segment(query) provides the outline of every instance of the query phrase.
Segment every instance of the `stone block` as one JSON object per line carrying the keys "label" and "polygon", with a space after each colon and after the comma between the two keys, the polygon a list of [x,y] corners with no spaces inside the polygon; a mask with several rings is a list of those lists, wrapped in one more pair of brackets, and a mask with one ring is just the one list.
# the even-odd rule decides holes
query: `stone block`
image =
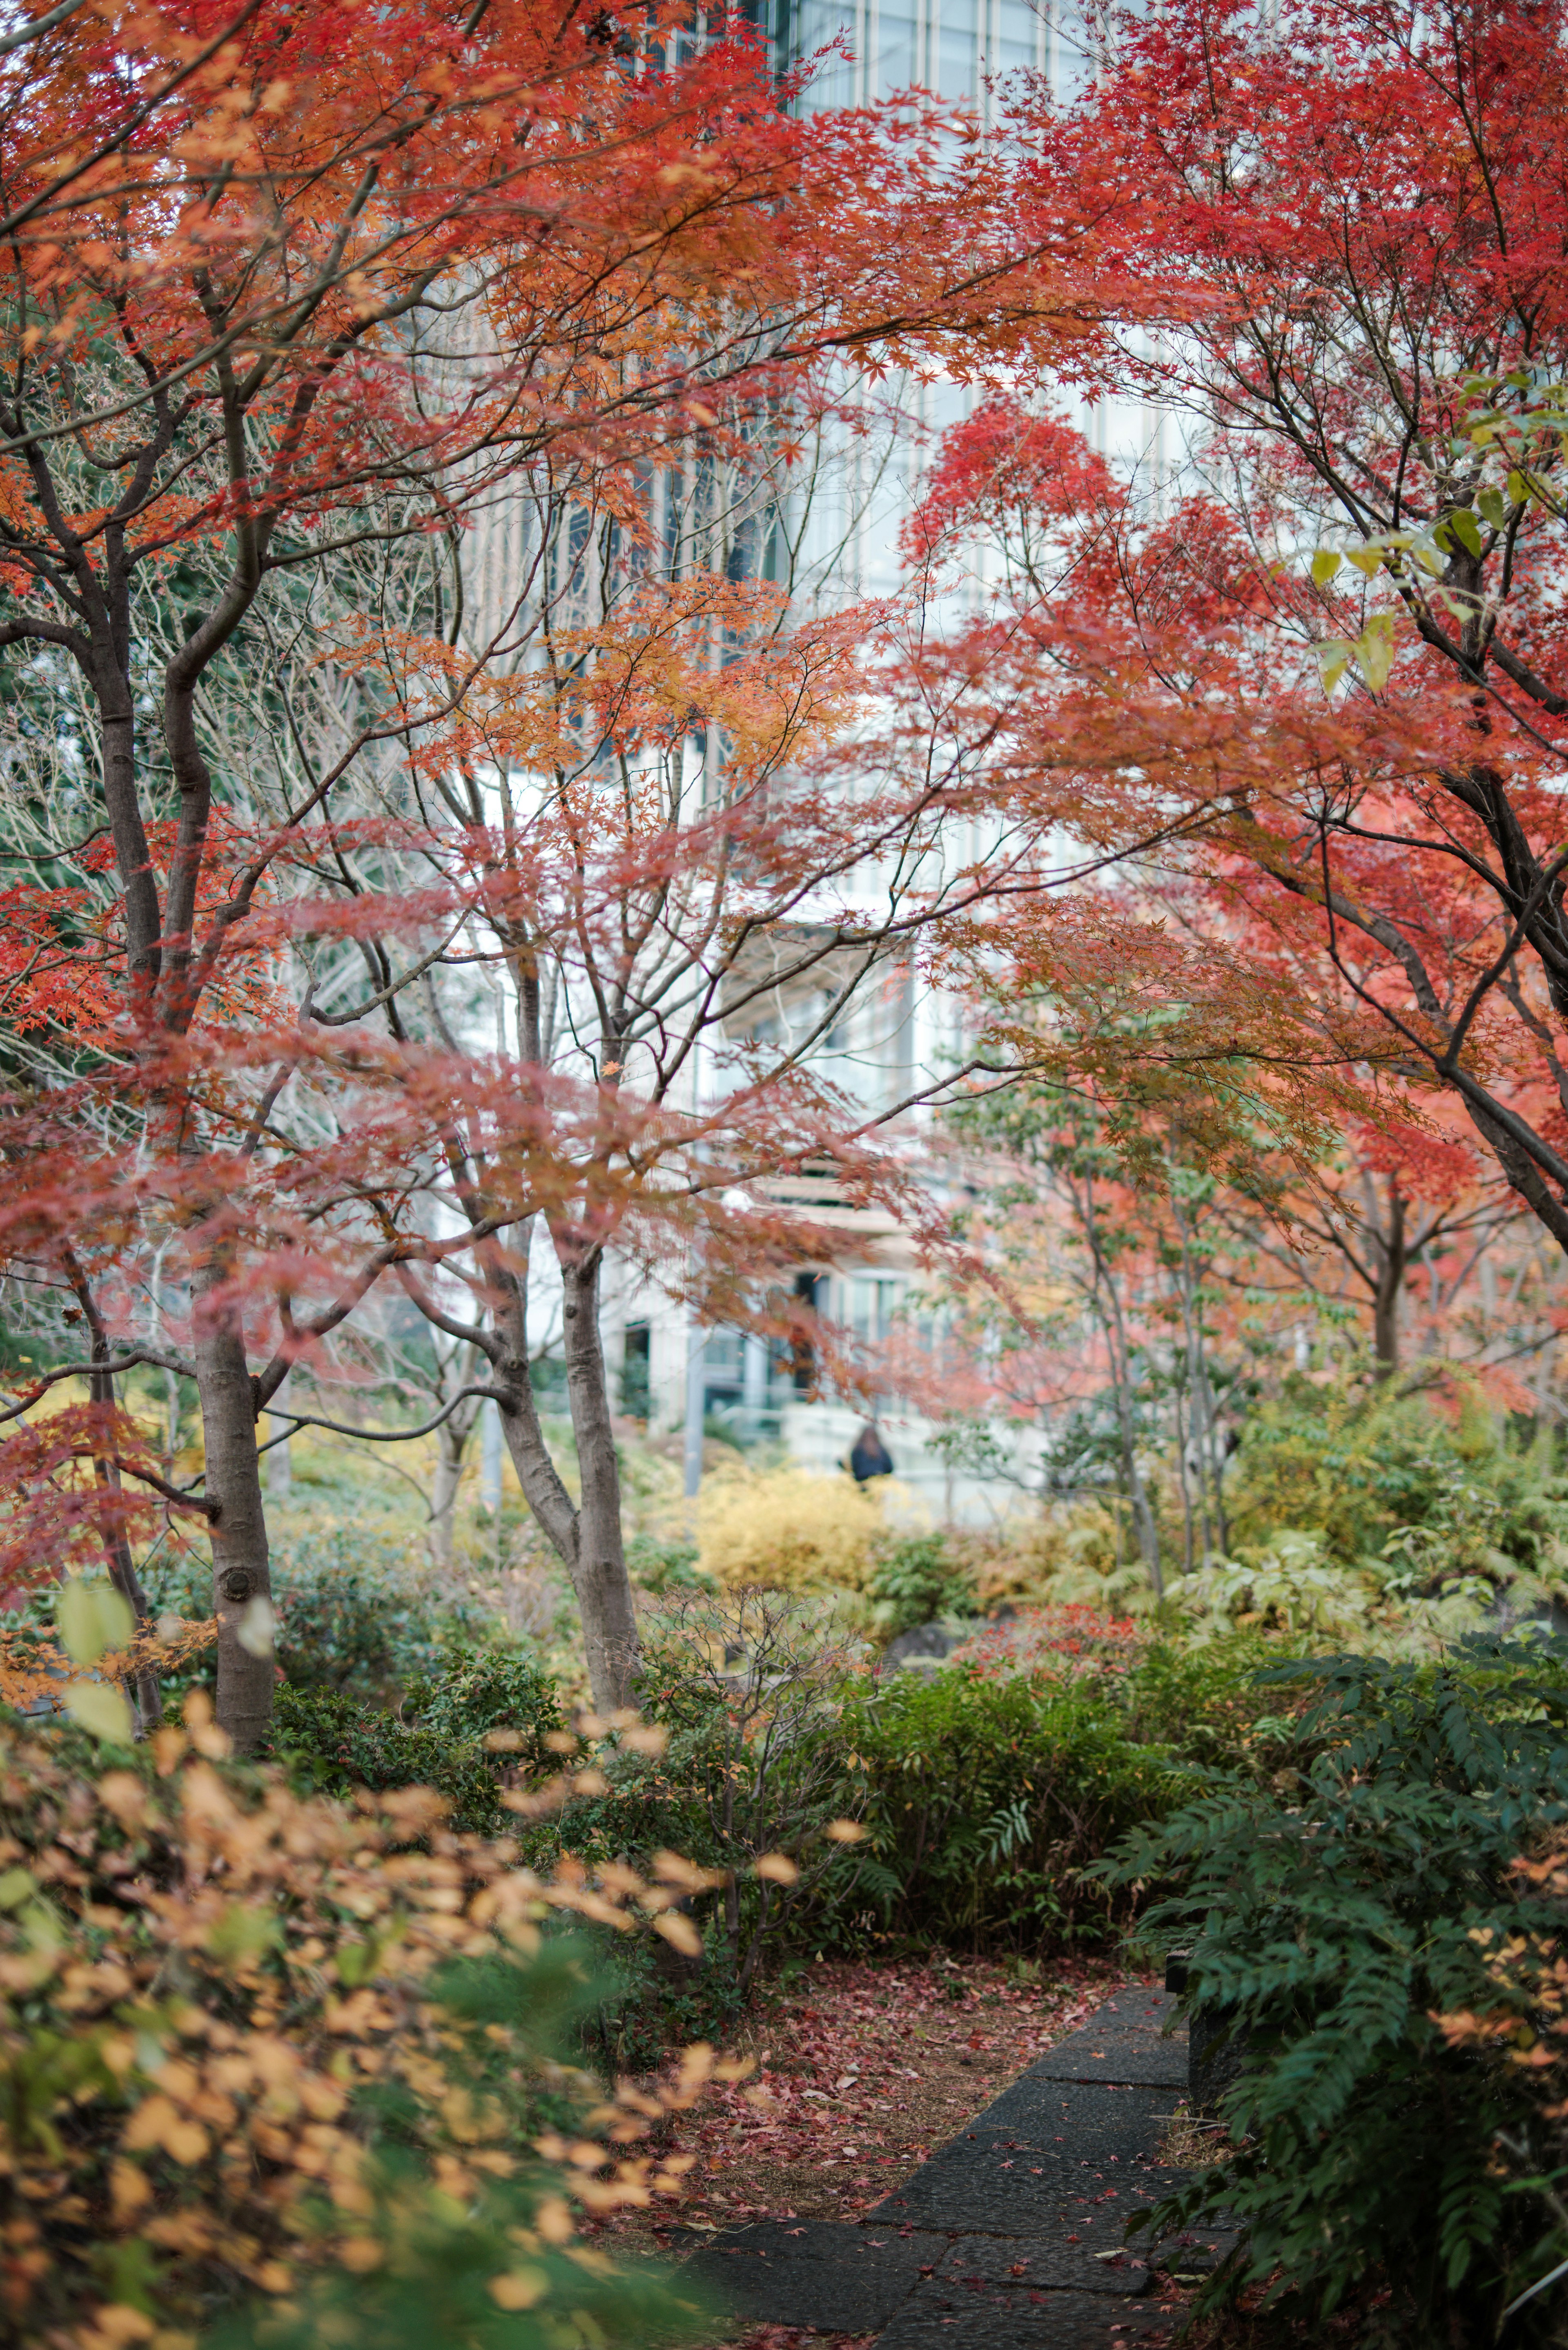
{"label": "stone block", "polygon": [[929,2280],[901,2308],[881,2336],[876,2350],[1112,2350],[1167,2324],[1155,2296],[1110,2303],[1102,2296],[1085,2293],[985,2288],[955,2292]]}
{"label": "stone block", "polygon": [[736,2314],[754,2322],[855,2334],[878,2331],[919,2282],[922,2268],[934,2270],[949,2253],[948,2236],[822,2220],[759,2221],[703,2241],[687,2264],[688,2272],[706,2284]]}

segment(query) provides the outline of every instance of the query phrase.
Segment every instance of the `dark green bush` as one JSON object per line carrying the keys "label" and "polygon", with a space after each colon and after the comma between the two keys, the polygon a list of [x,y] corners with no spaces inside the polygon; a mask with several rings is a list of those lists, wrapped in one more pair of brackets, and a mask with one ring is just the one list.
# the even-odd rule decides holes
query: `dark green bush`
{"label": "dark green bush", "polygon": [[1106,1887],[1083,1874],[1127,1827],[1167,1812],[1194,1783],[1158,1750],[1133,1743],[1098,1688],[1037,1682],[1023,1676],[996,1680],[959,1667],[928,1676],[905,1673],[848,1688],[832,1733],[857,1813],[870,1835],[833,1891],[819,1930],[848,1942],[872,1925],[929,1942],[1028,1948],[1104,1934],[1116,1913]]}
{"label": "dark green bush", "polygon": [[[271,1564],[278,1662],[295,1688],[342,1692],[365,1700],[390,1700],[411,1677],[436,1673],[452,1647],[484,1638],[491,1616],[465,1595],[438,1590],[427,1565],[400,1539],[356,1526],[342,1526],[276,1545]],[[211,1571],[205,1562],[192,1555],[154,1578],[154,1606],[194,1617],[212,1611]]]}
{"label": "dark green bush", "polygon": [[420,1733],[437,1733],[454,1741],[480,1740],[492,1731],[515,1732],[520,1743],[503,1749],[510,1763],[537,1770],[555,1768],[545,1738],[565,1727],[555,1679],[533,1658],[515,1648],[453,1647],[435,1675],[410,1680],[401,1711],[416,1721]]}
{"label": "dark green bush", "polygon": [[1166,1747],[1187,1763],[1257,1772],[1272,1769],[1280,1756],[1280,1740],[1293,1735],[1289,1717],[1302,1707],[1303,1696],[1274,1684],[1261,1687],[1259,1676],[1265,1667],[1282,1660],[1282,1638],[1247,1630],[1203,1642],[1157,1638],[1138,1648],[1125,1672],[1102,1684],[1106,1702],[1113,1706],[1126,1735],[1136,1743]]}
{"label": "dark green bush", "polygon": [[451,1804],[452,1825],[462,1832],[500,1834],[508,1822],[499,1802],[501,1777],[497,1762],[478,1739],[454,1739],[441,1732],[407,1725],[389,1711],[342,1692],[298,1688],[285,1681],[275,1691],[273,1747],[297,1789],[347,1798],[359,1786],[377,1792],[418,1784],[435,1787]]}
{"label": "dark green bush", "polygon": [[[418,1713],[413,1721],[344,1692],[283,1682],[276,1690],[273,1743],[297,1786],[341,1797],[361,1785],[378,1791],[414,1784],[434,1786],[452,1806],[452,1824],[462,1831],[494,1835],[512,1825],[499,1799],[506,1770],[544,1768],[550,1760],[544,1740],[563,1724],[556,1685],[535,1663],[514,1651],[458,1650],[441,1674],[410,1683],[407,1704]],[[492,1742],[509,1733],[515,1744]]]}
{"label": "dark green bush", "polygon": [[[1353,1659],[1280,1666],[1260,1678],[1289,1699],[1313,1698],[1281,1736],[1286,1762],[1268,1788],[1233,1783],[1131,1834],[1101,1873],[1110,1887],[1165,1887],[1138,1930],[1158,1950],[1189,1950],[1189,1996],[1245,2036],[1247,2069],[1224,2103],[1234,2137],[1224,2160],[1158,2208],[1156,2228],[1188,2227],[1229,2209],[1248,2227],[1239,2281],[1281,2275],[1273,2293],[1313,2325],[1370,2279],[1391,2292],[1390,2337],[1414,2345],[1491,2343],[1522,2256],[1540,2241],[1544,2214],[1510,2187],[1496,2160],[1496,2135],[1527,2114],[1527,2085],[1508,2062],[1447,2046],[1434,2016],[1498,2004],[1476,1936],[1561,1932],[1562,1917],[1508,1866],[1542,1828],[1568,1815],[1568,1658],[1537,1648],[1494,1646],[1434,1667]],[[1534,2307],[1517,2340],[1547,2316]]]}
{"label": "dark green bush", "polygon": [[864,1587],[877,1631],[886,1638],[950,1614],[971,1613],[975,1605],[972,1581],[940,1533],[903,1537],[887,1545],[876,1559]]}
{"label": "dark green bush", "polygon": [[[1194,1792],[1196,1775],[1127,1733],[1123,1697],[1105,1686],[988,1677],[965,1668],[871,1678],[853,1653],[826,1648],[808,1606],[752,1594],[739,1600],[695,1599],[647,1643],[639,1696],[645,1713],[669,1730],[667,1750],[657,1759],[605,1747],[597,1757],[608,1790],[528,1833],[528,1857],[547,1866],[564,1847],[588,1862],[622,1858],[641,1866],[660,1847],[680,1851],[727,1880],[695,1905],[706,1943],[709,1996],[745,1994],[760,1969],[828,1946],[855,1951],[886,1939],[1023,1950],[1104,1936],[1129,1908],[1085,1870],[1130,1825],[1161,1814]],[[1233,1659],[1189,1679],[1152,1676],[1141,1700],[1147,1713],[1192,1711],[1241,1718],[1242,1666]],[[754,1877],[756,1859],[780,1850],[799,1866],[799,1880],[784,1889]],[[825,1833],[831,1822],[858,1823],[862,1840],[837,1845]]]}

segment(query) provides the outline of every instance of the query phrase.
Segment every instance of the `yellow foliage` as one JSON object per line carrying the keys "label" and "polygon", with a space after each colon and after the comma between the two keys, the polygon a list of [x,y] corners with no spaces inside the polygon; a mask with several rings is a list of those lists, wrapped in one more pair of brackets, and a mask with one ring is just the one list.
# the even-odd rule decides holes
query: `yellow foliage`
{"label": "yellow foliage", "polygon": [[[442,1799],[428,1788],[360,1795],[355,1806],[296,1795],[274,1768],[229,1767],[203,1695],[138,1752],[135,1769],[96,1770],[79,1740],[0,1720],[0,2178],[7,2191],[9,2255],[0,2266],[0,2340],[26,2350],[70,2342],[118,2350],[247,2294],[296,2297],[319,2281],[395,2267],[415,2238],[478,2208],[486,2189],[530,2160],[535,2089],[587,2103],[597,2085],[504,2027],[456,2022],[433,1974],[462,1959],[538,1960],[541,1920],[562,1909],[621,1929],[666,1924],[665,1891],[623,1866],[597,1879],[570,1860],[548,1881],[518,1866],[515,1844],[451,1833]],[[591,2120],[612,2125],[571,2147],[569,2193],[594,2214],[681,2192],[677,2164],[623,2147],[695,2094],[684,2072],[668,2084],[600,2106]],[[374,2101],[402,2096],[406,2172],[390,2203],[380,2181]],[[497,2260],[496,2302],[517,2311],[566,2289],[534,2266]],[[139,2245],[153,2248],[156,2321],[105,2291],[104,2278],[140,2273]],[[538,2202],[531,2223],[549,2246],[573,2238],[570,2207],[558,2193]]]}
{"label": "yellow foliage", "polygon": [[1102,1500],[1056,1504],[1038,1514],[1013,1516],[989,1533],[971,1532],[950,1538],[950,1548],[969,1575],[980,1612],[990,1615],[1002,1603],[1029,1606],[1087,1606],[1123,1615],[1148,1612],[1156,1603],[1146,1568],[1137,1555],[1118,1558],[1117,1530],[1112,1512]]}
{"label": "yellow foliage", "polygon": [[858,1590],[866,1582],[885,1523],[881,1499],[844,1474],[824,1477],[790,1465],[758,1471],[741,1462],[705,1479],[698,1507],[699,1566],[731,1588],[751,1586],[792,1592],[831,1586]]}

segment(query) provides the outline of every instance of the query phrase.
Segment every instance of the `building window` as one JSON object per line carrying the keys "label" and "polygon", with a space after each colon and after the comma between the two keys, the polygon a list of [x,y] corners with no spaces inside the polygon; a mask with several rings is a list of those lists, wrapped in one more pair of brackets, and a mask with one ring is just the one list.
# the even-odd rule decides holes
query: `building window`
{"label": "building window", "polygon": [[649,1415],[650,1328],[647,1323],[627,1325],[625,1331],[620,1399],[622,1414],[646,1422]]}

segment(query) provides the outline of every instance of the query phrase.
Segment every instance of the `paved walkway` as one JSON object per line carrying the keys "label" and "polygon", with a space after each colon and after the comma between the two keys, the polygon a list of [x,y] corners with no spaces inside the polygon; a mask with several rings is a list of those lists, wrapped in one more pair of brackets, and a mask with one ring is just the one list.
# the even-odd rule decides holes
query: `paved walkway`
{"label": "paved walkway", "polygon": [[[1126,2219],[1173,2185],[1176,2175],[1156,2159],[1163,2126],[1187,2088],[1187,2032],[1180,2024],[1167,2033],[1177,2002],[1162,1992],[1127,1988],[1040,2061],[860,2222],[768,2220],[703,2239],[690,2265],[746,2321],[879,2336],[877,2350],[1115,2350],[1161,2324],[1146,2265],[1123,2245]],[[1188,2257],[1195,2266],[1219,2247],[1192,2245]]]}

